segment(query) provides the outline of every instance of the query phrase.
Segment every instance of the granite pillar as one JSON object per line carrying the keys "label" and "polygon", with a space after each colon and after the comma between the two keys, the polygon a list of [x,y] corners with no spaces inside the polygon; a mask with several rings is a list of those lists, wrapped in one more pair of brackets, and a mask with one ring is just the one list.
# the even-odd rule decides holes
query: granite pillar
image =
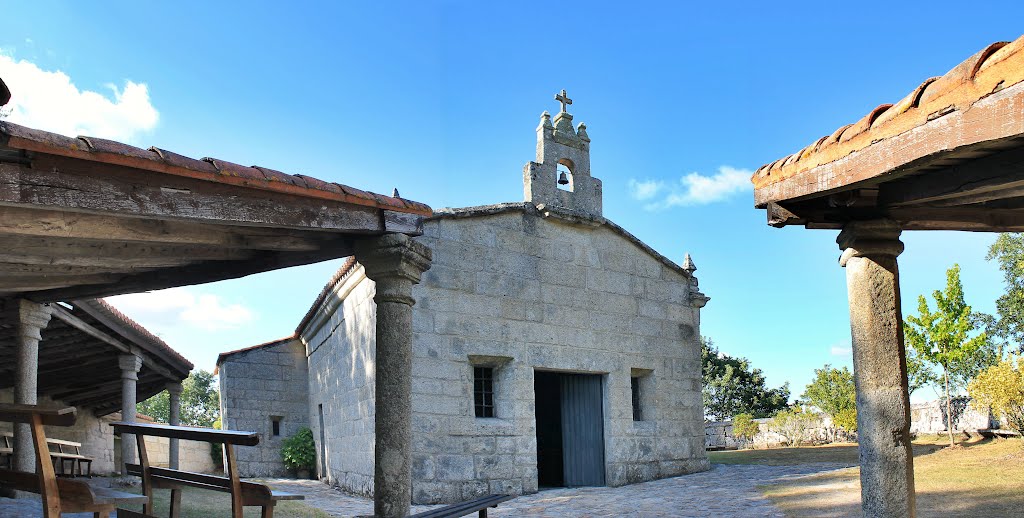
{"label": "granite pillar", "polygon": [[360,241],[356,243],[356,258],[363,266],[367,277],[375,282],[376,324],[374,498],[374,514],[381,518],[400,518],[408,515],[411,501],[411,414],[412,342],[412,286],[419,282],[421,274],[429,268],[432,256],[430,249],[402,234],[391,234]]}
{"label": "granite pillar", "polygon": [[[182,383],[168,383],[166,389],[169,394],[169,424],[175,426],[180,425],[180,397],[182,390]],[[169,469],[179,469],[179,439],[173,438],[169,440]]]}
{"label": "granite pillar", "polygon": [[887,220],[849,222],[836,239],[842,251],[840,264],[846,268],[851,326],[859,440],[859,457],[863,515],[867,517],[911,517],[915,515],[915,501],[910,426],[910,408],[897,261],[897,257],[904,249],[898,238],[901,230],[897,223]]}
{"label": "granite pillar", "polygon": [[[122,421],[127,422],[135,422],[136,418],[137,388],[138,373],[142,365],[142,358],[133,354],[119,355],[119,365],[121,370],[122,386],[122,405],[121,409]],[[127,475],[126,464],[137,462],[137,447],[134,434],[121,434],[121,441],[122,456],[120,468],[122,475]]]}
{"label": "granite pillar", "polygon": [[[45,329],[51,317],[51,310],[49,306],[22,299],[12,302],[17,317],[15,381],[13,399],[15,404],[35,405],[38,401],[38,371],[39,343],[41,339],[41,331]],[[30,425],[16,422],[13,429],[14,437],[14,470],[34,473],[37,470]]]}

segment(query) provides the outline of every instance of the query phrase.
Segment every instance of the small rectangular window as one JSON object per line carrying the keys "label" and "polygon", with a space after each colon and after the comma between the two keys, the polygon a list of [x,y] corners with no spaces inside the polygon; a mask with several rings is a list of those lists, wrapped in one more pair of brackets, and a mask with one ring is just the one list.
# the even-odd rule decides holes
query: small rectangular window
{"label": "small rectangular window", "polygon": [[282,417],[278,416],[271,416],[272,436],[281,436],[281,423]]}
{"label": "small rectangular window", "polygon": [[634,376],[631,379],[631,391],[632,399],[633,421],[643,421],[641,402],[640,383],[640,377]]}
{"label": "small rectangular window", "polygon": [[474,400],[475,416],[481,418],[494,418],[494,381],[493,377],[494,371],[494,367],[474,367]]}

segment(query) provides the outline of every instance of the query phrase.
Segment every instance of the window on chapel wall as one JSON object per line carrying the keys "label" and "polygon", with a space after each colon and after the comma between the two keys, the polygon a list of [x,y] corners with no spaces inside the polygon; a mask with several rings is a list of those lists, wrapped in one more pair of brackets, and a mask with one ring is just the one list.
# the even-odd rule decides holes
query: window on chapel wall
{"label": "window on chapel wall", "polygon": [[633,421],[637,422],[653,420],[657,418],[655,410],[655,396],[656,392],[654,375],[652,369],[632,368],[630,371],[630,386]]}
{"label": "window on chapel wall", "polygon": [[491,418],[495,417],[494,406],[494,367],[486,366],[474,366],[474,407],[475,417],[482,418]]}
{"label": "window on chapel wall", "polygon": [[632,401],[633,421],[642,421],[643,417],[641,401],[641,379],[637,376],[631,376],[631,395]]}
{"label": "window on chapel wall", "polygon": [[281,435],[281,423],[284,417],[278,416],[271,416],[271,435],[276,437]]}

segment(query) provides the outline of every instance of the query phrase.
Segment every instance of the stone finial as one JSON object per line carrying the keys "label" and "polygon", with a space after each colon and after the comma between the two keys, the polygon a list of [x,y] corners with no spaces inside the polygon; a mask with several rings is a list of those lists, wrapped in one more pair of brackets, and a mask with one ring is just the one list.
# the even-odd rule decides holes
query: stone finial
{"label": "stone finial", "polygon": [[396,198],[400,198],[400,195],[398,190],[396,189],[398,188],[393,188],[392,197]]}
{"label": "stone finial", "polygon": [[585,142],[590,142],[591,140],[588,134],[587,135],[586,127],[585,123],[580,122],[577,127],[577,137],[581,140]]}
{"label": "stone finial", "polygon": [[686,253],[682,265],[681,264],[682,269],[686,271],[691,274],[697,270],[697,268],[694,263],[689,253]]}
{"label": "stone finial", "polygon": [[552,119],[550,114],[546,109],[541,115],[540,127],[547,129],[553,129]]}

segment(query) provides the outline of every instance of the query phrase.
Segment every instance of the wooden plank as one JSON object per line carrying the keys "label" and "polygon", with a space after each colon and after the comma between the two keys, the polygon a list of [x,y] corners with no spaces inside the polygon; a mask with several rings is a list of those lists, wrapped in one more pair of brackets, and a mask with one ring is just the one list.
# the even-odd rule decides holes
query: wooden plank
{"label": "wooden plank", "polygon": [[56,478],[53,465],[50,460],[49,450],[46,443],[45,433],[43,427],[44,422],[43,415],[35,411],[31,416],[31,429],[39,480],[39,485],[44,517],[49,518],[59,518],[61,513],[61,504],[59,491],[57,487]]}
{"label": "wooden plank", "polygon": [[[152,514],[154,511],[154,499],[152,476],[150,470],[150,463],[148,457],[148,453],[145,441],[145,436],[141,434],[136,434],[135,437],[137,445],[143,492],[147,497],[146,501],[143,505],[143,514]],[[123,434],[121,439],[124,440]]]}
{"label": "wooden plank", "polygon": [[230,482],[230,491],[232,507],[232,518],[243,518],[243,511],[241,483],[234,451],[234,444],[224,444],[223,450],[225,455],[225,464]]}
{"label": "wooden plank", "polygon": [[110,424],[119,432],[181,439],[205,442],[251,446],[259,445],[259,435],[255,432],[251,432],[228,430],[220,430],[209,428],[198,428],[158,424],[115,422]]}
{"label": "wooden plank", "polygon": [[1017,196],[1024,190],[1024,147],[970,160],[921,175],[909,176],[894,182],[882,184],[879,196],[879,205],[897,207],[912,205],[928,204],[934,206],[949,206],[975,203]]}
{"label": "wooden plank", "polygon": [[43,425],[56,426],[72,426],[76,420],[76,409],[72,407],[56,407],[33,405],[14,404],[0,403],[0,421],[16,423],[31,423],[34,415],[39,416]]}
{"label": "wooden plank", "polygon": [[131,169],[59,157],[39,156],[33,162],[33,168],[12,164],[0,164],[0,205],[73,210],[86,213],[280,228],[329,230],[350,233],[383,233],[380,209],[335,201],[261,191],[184,178],[152,177]]}
{"label": "wooden plank", "polygon": [[242,261],[214,261],[130,275],[123,278],[119,283],[111,285],[104,284],[62,288],[23,294],[24,298],[37,302],[49,302],[104,297],[121,294],[162,289],[243,277],[256,273],[319,262],[353,255],[354,248],[351,240],[343,238],[325,244],[321,250],[314,252],[260,252],[248,260]]}
{"label": "wooden plank", "polygon": [[297,230],[223,225],[99,215],[59,210],[11,206],[0,206],[0,235],[59,238],[66,239],[94,239],[155,244],[203,245],[235,248],[292,251],[307,251],[319,249],[322,232]]}
{"label": "wooden plank", "polygon": [[72,262],[71,266],[103,266],[108,258],[112,260],[127,258],[138,260],[157,260],[169,258],[188,258],[195,262],[209,260],[235,260],[249,258],[254,251],[213,245],[187,245],[137,242],[96,239],[72,239],[30,236],[13,236],[0,234],[0,245],[6,256],[17,255],[51,257],[51,263],[58,264],[57,259]]}
{"label": "wooden plank", "polygon": [[402,233],[412,236],[417,236],[422,235],[424,217],[420,215],[394,211],[383,210],[383,224],[385,232]]}

